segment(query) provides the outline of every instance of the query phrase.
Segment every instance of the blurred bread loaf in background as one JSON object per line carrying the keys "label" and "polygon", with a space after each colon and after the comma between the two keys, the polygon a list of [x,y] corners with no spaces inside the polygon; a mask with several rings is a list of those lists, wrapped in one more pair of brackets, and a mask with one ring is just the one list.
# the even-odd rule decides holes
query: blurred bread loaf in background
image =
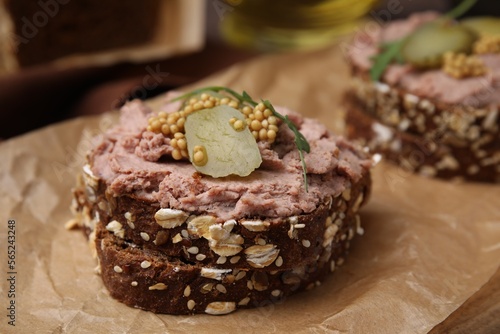
{"label": "blurred bread loaf in background", "polygon": [[105,1],[93,0],[78,1],[74,0],[0,0],[0,74],[11,72],[27,67],[49,63],[62,67],[93,65],[107,65],[122,61],[138,62],[167,57],[176,54],[198,50],[203,46],[204,30],[205,1],[193,0],[147,0],[143,1],[125,0],[109,0]]}

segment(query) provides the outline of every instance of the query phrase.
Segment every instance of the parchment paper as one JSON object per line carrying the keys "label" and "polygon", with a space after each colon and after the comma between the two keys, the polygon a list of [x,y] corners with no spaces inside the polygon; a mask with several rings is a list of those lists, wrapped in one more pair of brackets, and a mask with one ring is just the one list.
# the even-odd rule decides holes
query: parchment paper
{"label": "parchment paper", "polygon": [[[104,130],[117,114],[108,114],[100,117],[75,119],[0,144],[0,232],[1,308],[0,332],[47,333],[71,332],[78,333],[217,333],[233,332],[254,333],[321,333],[325,332],[374,333],[426,333],[456,309],[491,277],[500,264],[500,185],[458,184],[414,176],[382,162],[373,170],[374,188],[370,203],[362,211],[362,223],[366,234],[354,239],[346,262],[318,288],[289,298],[283,303],[258,309],[240,311],[226,316],[179,316],[157,315],[128,307],[110,298],[94,270],[95,264],[82,233],[65,230],[64,225],[69,218],[70,192],[76,171],[82,167],[90,136]],[[311,53],[268,56],[233,67],[196,85],[216,84],[227,85],[238,90],[244,89],[254,96],[271,99],[275,104],[284,105],[325,122],[332,130],[341,131],[340,96],[347,83],[347,70],[338,47]],[[16,293],[16,328],[8,326],[6,315],[7,300],[6,263],[6,232],[8,219],[16,219],[17,272]]]}

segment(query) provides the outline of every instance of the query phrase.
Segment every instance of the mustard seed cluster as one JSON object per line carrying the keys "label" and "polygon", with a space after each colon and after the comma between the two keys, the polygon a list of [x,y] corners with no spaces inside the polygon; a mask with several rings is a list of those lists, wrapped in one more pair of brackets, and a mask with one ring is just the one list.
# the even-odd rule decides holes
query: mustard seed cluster
{"label": "mustard seed cluster", "polygon": [[473,47],[474,53],[478,54],[499,53],[500,53],[500,35],[483,35],[479,40],[475,42]]}
{"label": "mustard seed cluster", "polygon": [[157,116],[149,117],[147,130],[157,133],[161,133],[171,139],[170,145],[173,147],[172,156],[175,160],[180,160],[184,158],[188,159],[187,143],[184,134],[185,133],[184,126],[187,116],[192,112],[221,105],[228,105],[234,108],[238,108],[239,104],[237,101],[227,97],[221,98],[204,93],[198,98],[193,97],[185,104],[181,110],[171,113],[159,112]]}
{"label": "mustard seed cluster", "polygon": [[[231,98],[215,96],[204,93],[197,97],[192,97],[185,103],[181,110],[172,113],[160,112],[156,115],[149,117],[147,130],[156,133],[161,133],[165,136],[171,139],[170,144],[173,149],[171,155],[176,160],[187,159],[189,158],[184,126],[187,116],[196,111],[221,105],[227,105],[240,111],[245,117],[245,121],[232,118],[229,122],[236,131],[241,131],[248,127],[257,141],[266,141],[273,143],[277,137],[278,127],[278,120],[270,109],[266,108],[264,104],[260,103],[253,108],[247,105],[243,105]],[[207,163],[206,151],[199,147],[193,158],[197,165],[201,166]]]}
{"label": "mustard seed cluster", "polygon": [[193,148],[193,163],[198,166],[205,166],[208,161],[208,159],[205,147],[200,145],[198,145]]}
{"label": "mustard seed cluster", "polygon": [[469,56],[463,53],[446,52],[443,57],[443,71],[453,77],[459,79],[463,78],[476,76],[480,76],[485,74],[487,70],[484,64],[481,59],[476,56],[472,55]]}
{"label": "mustard seed cluster", "polygon": [[271,110],[265,107],[264,103],[258,103],[253,109],[248,106],[244,106],[241,110],[245,116],[246,122],[254,137],[258,141],[268,141],[272,144],[276,138],[278,130],[278,120],[273,114]]}
{"label": "mustard seed cluster", "polygon": [[236,131],[243,131],[246,127],[246,123],[243,121],[234,117],[230,119],[229,122]]}
{"label": "mustard seed cluster", "polygon": [[170,144],[173,147],[172,156],[175,160],[180,160],[183,158],[188,158],[187,143],[186,139],[185,138],[184,133],[180,132],[176,132],[174,135],[174,138],[171,139]]}

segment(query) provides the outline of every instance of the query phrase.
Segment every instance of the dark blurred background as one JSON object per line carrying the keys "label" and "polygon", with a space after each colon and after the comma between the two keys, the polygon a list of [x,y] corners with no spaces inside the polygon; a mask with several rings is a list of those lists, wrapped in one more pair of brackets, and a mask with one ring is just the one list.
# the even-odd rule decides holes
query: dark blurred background
{"label": "dark blurred background", "polygon": [[[197,0],[203,9],[200,45],[189,51],[184,51],[179,54],[152,57],[141,61],[119,61],[105,66],[81,63],[74,67],[64,68],[40,61],[49,60],[59,45],[91,52],[99,49],[103,44],[118,47],[146,36],[136,33],[141,29],[148,32],[156,22],[152,20],[144,20],[144,16],[150,16],[158,10],[154,6],[135,10],[136,2],[132,5],[124,5],[128,1],[117,2],[88,1],[87,6],[103,7],[99,15],[86,16],[79,10],[68,10],[67,18],[53,25],[49,22],[42,26],[44,16],[31,16],[40,12],[40,3],[26,0],[11,0],[10,14],[21,18],[19,22],[25,26],[26,22],[22,18],[31,17],[41,25],[40,30],[27,45],[31,46],[20,59],[26,66],[12,73],[0,73],[0,139],[7,139],[46,125],[73,117],[101,113],[118,107],[131,98],[147,98],[177,87],[191,83],[238,62],[256,57],[270,50],[256,45],[248,48],[239,48],[228,42],[220,33],[220,27],[240,4],[242,0]],[[380,2],[369,10],[365,18],[383,21],[405,17],[416,11],[429,10],[446,11],[459,1],[452,0],[389,0]],[[467,15],[500,15],[500,1],[480,0]],[[123,33],[119,39],[100,34],[98,29],[106,30],[106,26],[98,26],[110,18],[117,19]],[[94,19],[92,26],[98,30],[75,31],[76,22],[87,22]],[[177,15],[175,4],[166,22],[177,20],[190,20],[189,16]],[[124,11],[128,8],[136,17],[125,14],[120,15],[113,7],[115,3]],[[243,44],[242,35],[236,35],[236,43]],[[44,36],[55,36],[59,37],[55,43],[53,38],[44,40]],[[227,28],[230,33],[240,32],[231,27]],[[0,47],[5,48],[5,40],[0,39]],[[43,55],[36,51],[46,49]],[[295,52],[285,49],[277,52]],[[45,12],[50,15],[50,5]],[[354,6],[358,1],[350,1]],[[301,0],[306,2],[319,0]],[[31,8],[23,3],[30,4]]]}

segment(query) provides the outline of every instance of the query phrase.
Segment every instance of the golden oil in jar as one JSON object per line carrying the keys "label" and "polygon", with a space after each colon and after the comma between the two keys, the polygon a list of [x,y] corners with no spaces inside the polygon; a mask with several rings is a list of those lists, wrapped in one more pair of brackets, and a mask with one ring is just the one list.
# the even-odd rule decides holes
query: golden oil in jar
{"label": "golden oil in jar", "polygon": [[224,0],[230,9],[221,22],[221,31],[224,38],[230,43],[239,47],[248,48],[261,51],[275,51],[319,48],[332,43],[339,37],[349,33],[359,24],[359,20],[370,11],[379,0]]}

